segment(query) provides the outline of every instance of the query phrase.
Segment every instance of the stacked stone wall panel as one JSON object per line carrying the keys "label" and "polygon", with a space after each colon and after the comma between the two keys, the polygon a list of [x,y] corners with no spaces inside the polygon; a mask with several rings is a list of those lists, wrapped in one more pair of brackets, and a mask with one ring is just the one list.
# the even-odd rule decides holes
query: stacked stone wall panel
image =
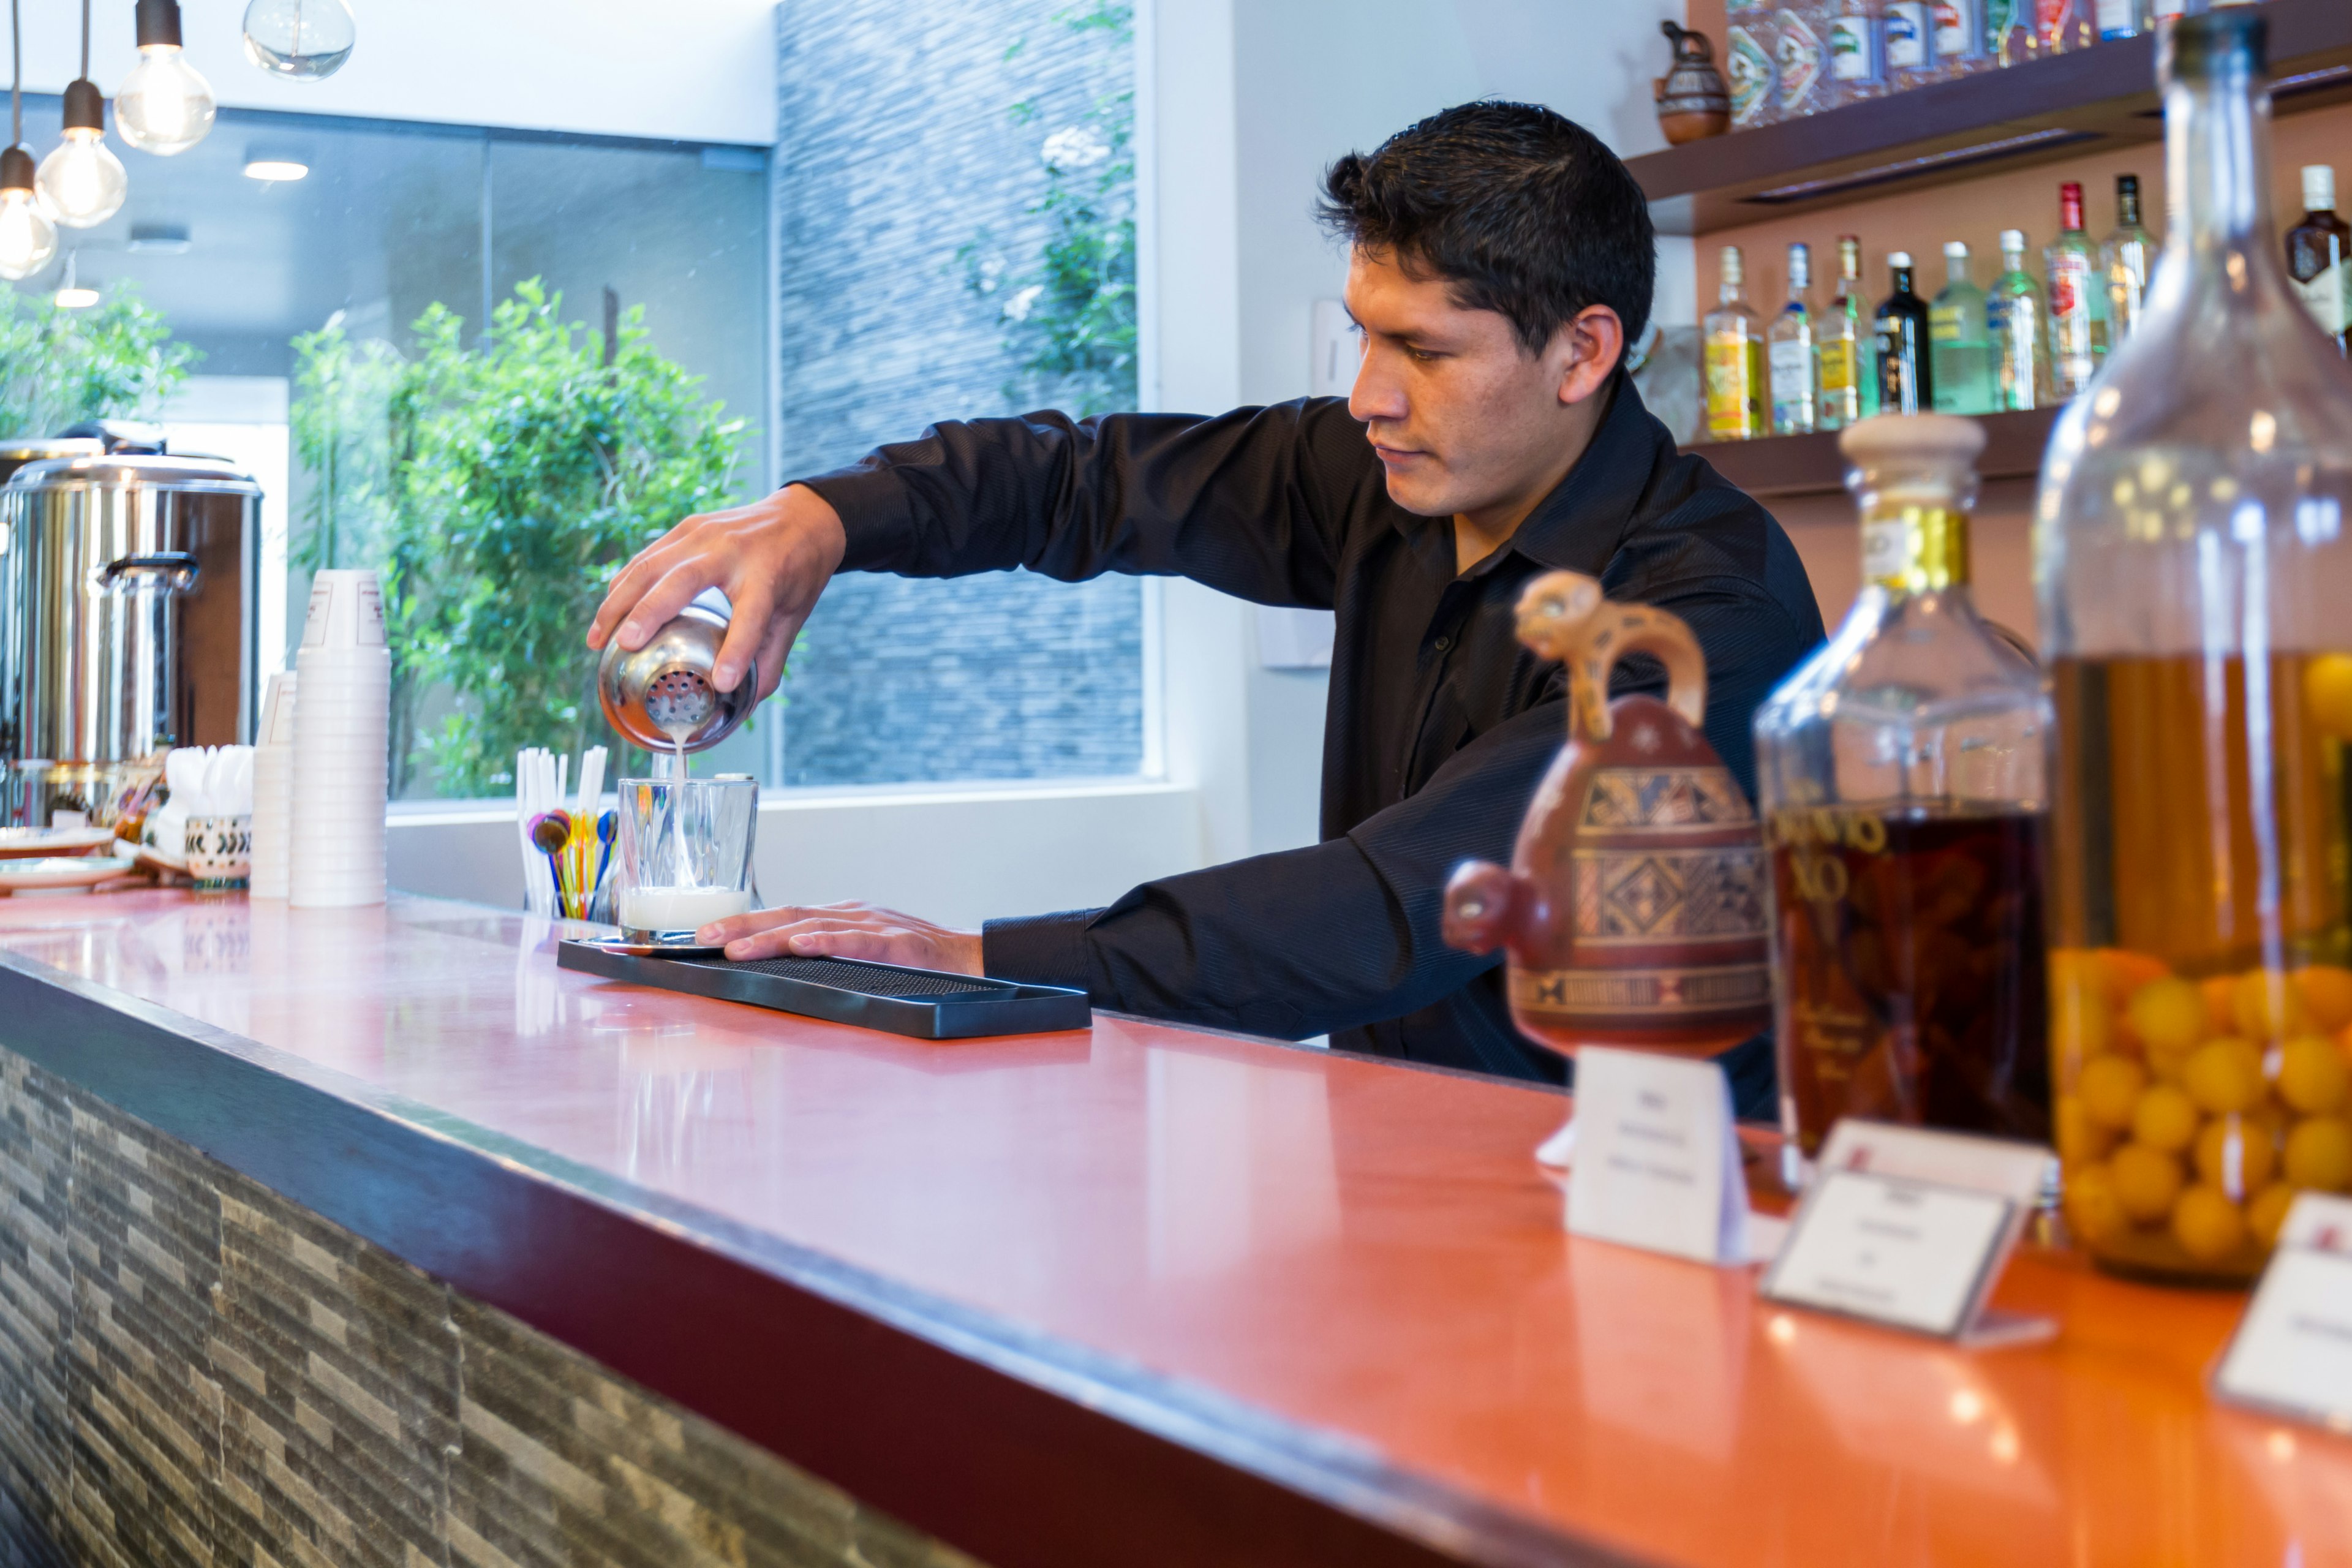
{"label": "stacked stone wall panel", "polygon": [[383,1251],[2,1049],[0,1053],[0,1568],[353,1565],[390,1568],[979,1568],[971,1559],[616,1375],[515,1320],[456,1293]]}

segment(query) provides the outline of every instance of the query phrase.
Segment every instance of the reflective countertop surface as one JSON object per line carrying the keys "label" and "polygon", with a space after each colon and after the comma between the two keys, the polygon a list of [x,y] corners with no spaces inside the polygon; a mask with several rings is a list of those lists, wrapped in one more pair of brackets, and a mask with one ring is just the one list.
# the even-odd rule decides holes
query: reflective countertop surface
{"label": "reflective countertop surface", "polygon": [[2352,1563],[2352,1441],[2217,1405],[2203,1384],[2243,1298],[2137,1286],[2092,1274],[2062,1255],[2021,1255],[1996,1299],[2062,1318],[2056,1343],[1976,1353],[1759,1304],[1748,1272],[1715,1270],[1565,1237],[1559,1192],[1528,1156],[1564,1114],[1560,1098],[1529,1089],[1105,1016],[1087,1033],[929,1044],[560,972],[548,921],[429,900],[348,912],[143,892],[0,900],[0,949],[183,1014],[524,1144],[1013,1324],[1213,1391],[1579,1540],[1689,1564]]}

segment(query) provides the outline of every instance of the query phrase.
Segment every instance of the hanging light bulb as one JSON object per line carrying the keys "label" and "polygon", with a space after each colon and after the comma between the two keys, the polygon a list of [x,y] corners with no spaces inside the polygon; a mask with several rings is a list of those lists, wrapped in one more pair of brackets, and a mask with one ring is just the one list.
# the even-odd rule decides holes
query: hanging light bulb
{"label": "hanging light bulb", "polygon": [[122,207],[127,193],[127,172],[105,143],[102,126],[104,103],[96,86],[86,79],[68,83],[65,95],[65,126],[62,143],[41,161],[37,174],[37,190],[59,223],[74,227],[89,227],[104,221]]}
{"label": "hanging light bulb", "polygon": [[210,84],[185,60],[181,45],[181,25],[178,0],[136,0],[137,37],[141,61],[124,80],[116,96],[117,129],[131,147],[158,155],[173,155],[197,144],[210,131],[217,110]]}
{"label": "hanging light bulb", "polygon": [[18,0],[10,0],[12,47],[12,144],[0,153],[0,278],[15,280],[28,277],[49,260],[57,247],[56,229],[35,195],[36,173],[31,154],[22,147],[21,37]]}
{"label": "hanging light bulb", "polygon": [[31,276],[52,259],[57,248],[57,230],[35,195],[35,168],[30,153],[19,145],[0,151],[0,277],[13,281]]}
{"label": "hanging light bulb", "polygon": [[104,100],[89,76],[89,0],[83,0],[81,75],[66,88],[63,100],[63,136],[60,145],[41,161],[37,188],[58,223],[74,227],[89,227],[102,222],[121,208],[127,193],[127,174],[104,141]]}
{"label": "hanging light bulb", "polygon": [[68,251],[64,280],[54,297],[54,302],[58,308],[67,310],[85,309],[98,304],[101,297],[96,289],[80,287],[78,281],[78,253]]}
{"label": "hanging light bulb", "polygon": [[355,24],[344,0],[250,0],[243,19],[245,50],[254,64],[269,73],[297,80],[319,80],[333,74],[346,61],[355,43]]}

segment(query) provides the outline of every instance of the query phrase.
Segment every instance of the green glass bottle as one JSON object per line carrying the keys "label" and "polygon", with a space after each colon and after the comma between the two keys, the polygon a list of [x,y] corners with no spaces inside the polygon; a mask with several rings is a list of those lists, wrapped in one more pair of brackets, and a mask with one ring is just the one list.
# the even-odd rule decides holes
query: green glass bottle
{"label": "green glass bottle", "polygon": [[1932,301],[1930,311],[1930,343],[1934,409],[1938,412],[1972,415],[1994,412],[1997,377],[1994,349],[1988,329],[1987,295],[1971,282],[1969,247],[1955,240],[1945,245],[1948,283]]}
{"label": "green glass bottle", "polygon": [[2051,386],[2043,298],[2040,283],[2026,268],[2027,237],[2021,230],[2009,229],[2000,234],[2003,270],[1990,291],[1987,305],[1988,327],[1995,355],[1995,401],[1999,410],[2021,411],[2053,405],[2058,401]]}

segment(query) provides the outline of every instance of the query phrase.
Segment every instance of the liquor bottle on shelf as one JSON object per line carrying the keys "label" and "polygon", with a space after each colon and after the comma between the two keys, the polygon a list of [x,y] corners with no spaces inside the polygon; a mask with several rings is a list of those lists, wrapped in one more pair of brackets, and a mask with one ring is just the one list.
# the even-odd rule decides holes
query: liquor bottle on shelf
{"label": "liquor bottle on shelf", "polygon": [[2011,229],[2001,232],[2002,270],[1987,300],[1988,327],[1995,353],[1996,408],[2006,411],[2024,411],[2055,405],[2058,400],[2052,385],[2048,356],[2044,297],[2041,285],[2026,268],[2027,237],[2021,230]]}
{"label": "liquor bottle on shelf", "polygon": [[2094,18],[2099,40],[2103,42],[2128,39],[2153,29],[2154,16],[2152,0],[2095,0]]}
{"label": "liquor bottle on shelf", "polygon": [[2029,46],[2035,58],[2092,47],[2098,38],[2094,0],[2032,0],[2032,36]]}
{"label": "liquor bottle on shelf", "polygon": [[1969,593],[1968,520],[1985,431],[1976,421],[1936,415],[1865,420],[1839,437],[1861,516],[1864,586],[1843,626],[1760,706],[1754,722],[1757,775],[1771,867],[1777,1037],[1784,1129],[1801,1168],[1841,1117],[1856,1116],[2036,1141],[2051,1136],[2043,908],[2048,838],[2046,763],[2049,707],[2036,666],[1978,614]]}
{"label": "liquor bottle on shelf", "polygon": [[1935,0],[1930,8],[1934,47],[1939,76],[1948,79],[1970,74],[1993,63],[1987,50],[1985,0]]}
{"label": "liquor bottle on shelf", "polygon": [[1888,257],[1894,291],[1876,310],[1874,323],[1880,410],[1887,414],[1915,414],[1930,412],[1935,405],[1928,306],[1915,292],[1912,259],[1906,252],[1894,252]]}
{"label": "liquor bottle on shelf", "polygon": [[1721,279],[1718,307],[1706,317],[1704,324],[1706,418],[1708,439],[1717,441],[1748,439],[1767,433],[1764,333],[1756,313],[1744,299],[1744,266],[1738,247],[1724,247],[1720,258]]}
{"label": "liquor bottle on shelf", "polygon": [[1937,75],[1930,6],[1926,0],[1885,0],[1881,23],[1883,63],[1889,90],[1902,90],[1933,81]]}
{"label": "liquor bottle on shelf", "polygon": [[1780,118],[1776,102],[1772,13],[1765,0],[1731,0],[1727,9],[1727,34],[1724,68],[1731,100],[1732,128],[1735,132],[1767,124]]}
{"label": "liquor bottle on shelf", "polygon": [[1935,410],[1968,416],[1994,412],[1997,374],[1994,347],[1989,335],[1987,294],[1972,283],[1969,247],[1954,240],[1944,245],[1948,280],[1930,307],[1930,353]]}
{"label": "liquor bottle on shelf", "polygon": [[1819,402],[1817,426],[1824,431],[1839,429],[1877,412],[1874,316],[1864,297],[1861,279],[1861,247],[1858,237],[1843,236],[1838,239],[1839,276],[1834,299],[1816,326]]}
{"label": "liquor bottle on shelf", "polygon": [[2061,185],[2062,232],[2045,252],[2051,363],[2056,395],[2062,400],[2078,395],[2095,375],[2105,352],[2105,289],[2100,274],[2097,248],[2084,231],[2083,194],[2080,183],[2069,182]]}
{"label": "liquor bottle on shelf", "polygon": [[1781,119],[1799,118],[1833,105],[1829,62],[1829,25],[1835,0],[1783,0],[1775,14],[1776,73],[1779,114]]}
{"label": "liquor bottle on shelf", "polygon": [[1841,104],[1883,96],[1887,90],[1883,65],[1882,33],[1874,0],[1836,0],[1830,25],[1830,54],[1832,91]]}
{"label": "liquor bottle on shelf", "polygon": [[1810,300],[1810,253],[1808,246],[1798,242],[1788,247],[1789,298],[1769,329],[1767,352],[1773,435],[1809,434],[1815,428],[1817,413],[1814,321]]}
{"label": "liquor bottle on shelf", "polygon": [[2132,342],[2053,427],[2034,512],[2039,624],[2055,704],[2050,985],[2056,1118],[2068,1229],[2097,1261],[2137,1275],[2242,1282],[2257,1274],[2294,1194],[2352,1186],[2352,1122],[2338,1039],[2352,1001],[2343,757],[2352,719],[2352,534],[2336,521],[2352,510],[2352,366],[2314,331],[2281,259],[2272,212],[2265,7],[2216,7],[2160,30],[2168,228]]}
{"label": "liquor bottle on shelf", "polygon": [[2305,214],[2286,237],[2286,261],[2289,273],[2306,308],[2342,353],[2352,353],[2352,227],[2336,214],[2335,172],[2330,165],[2310,165],[2301,170]]}
{"label": "liquor bottle on shelf", "polygon": [[2032,46],[2034,0],[1985,0],[1986,12],[1984,28],[1985,47],[1996,69],[2023,63],[2036,57]]}
{"label": "liquor bottle on shelf", "polygon": [[2107,352],[2113,353],[2129,335],[2140,313],[2149,270],[2158,253],[2155,239],[2142,225],[2139,179],[2136,174],[2125,174],[2116,177],[2117,226],[2100,246],[2107,298]]}

